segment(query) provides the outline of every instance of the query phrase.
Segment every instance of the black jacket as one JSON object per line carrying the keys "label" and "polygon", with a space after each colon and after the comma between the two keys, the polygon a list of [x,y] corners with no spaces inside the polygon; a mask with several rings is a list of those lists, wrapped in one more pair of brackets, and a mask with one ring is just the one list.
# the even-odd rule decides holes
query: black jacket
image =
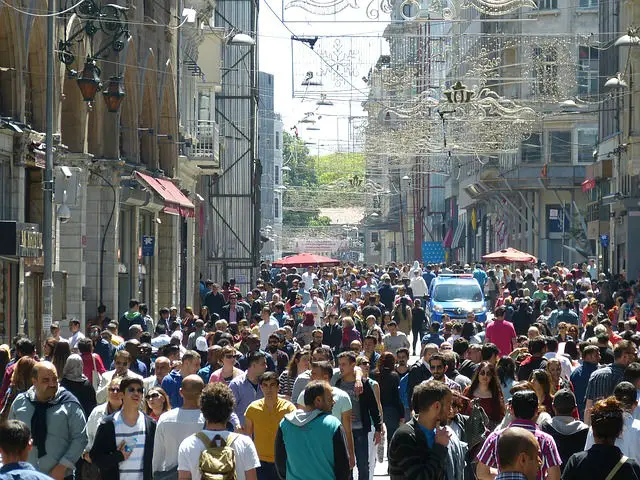
{"label": "black jacket", "polygon": [[[113,414],[103,418],[103,419],[97,430],[93,446],[90,452],[91,459],[101,471],[102,478],[112,480],[119,480],[119,466],[120,462],[124,461],[124,456],[118,449],[116,442],[115,427]],[[155,421],[149,417],[141,413],[145,419],[145,444],[143,458],[143,478],[140,480],[152,480],[152,463],[153,449],[156,426]]]}
{"label": "black jacket", "polygon": [[[240,305],[236,303],[236,323],[246,318],[246,313],[244,308]],[[221,310],[220,318],[229,321],[230,313],[230,305],[225,305]]]}
{"label": "black jacket", "polygon": [[[371,383],[367,380],[363,379],[363,391],[359,398],[359,402],[361,413],[361,419],[364,432],[371,432],[371,423],[373,420],[373,426],[376,432],[381,432],[382,426],[381,414]],[[339,379],[335,386],[338,388],[342,388],[343,379]]]}
{"label": "black jacket", "polygon": [[223,308],[225,304],[225,300],[223,295],[219,292],[216,293],[210,292],[205,295],[203,303],[208,307],[210,314],[215,313],[220,316]]}
{"label": "black jacket", "polygon": [[432,448],[428,446],[426,437],[414,417],[408,422],[402,425],[396,431],[390,443],[388,457],[390,480],[445,480],[448,452],[447,448],[435,442]]}
{"label": "black jacket", "polygon": [[[621,457],[622,453],[617,446],[597,444],[592,446],[589,450],[576,453],[571,457],[565,465],[562,475],[562,480],[605,479]],[[613,478],[613,480],[640,480],[640,467],[635,459],[630,459],[621,467]]]}
{"label": "black jacket", "polygon": [[331,348],[335,355],[338,351],[342,341],[342,330],[341,326],[336,324],[332,325],[327,324],[322,328],[323,334],[323,342]]}
{"label": "black jacket", "polygon": [[96,397],[96,393],[90,382],[86,379],[80,382],[68,380],[64,378],[60,381],[60,385],[64,387],[69,391],[77,398],[81,405],[85,414],[85,417],[88,418],[90,414],[97,404]]}
{"label": "black jacket", "polygon": [[412,398],[413,392],[416,386],[422,382],[431,378],[432,374],[422,361],[420,361],[413,365],[409,371],[408,375],[407,384],[407,394],[408,402],[411,409],[412,407]]}

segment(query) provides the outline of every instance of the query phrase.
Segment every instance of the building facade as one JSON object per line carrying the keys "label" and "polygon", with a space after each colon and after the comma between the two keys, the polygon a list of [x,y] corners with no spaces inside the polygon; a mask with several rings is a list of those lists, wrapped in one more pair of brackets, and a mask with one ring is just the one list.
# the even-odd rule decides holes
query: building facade
{"label": "building facade", "polygon": [[282,178],[283,174],[282,167],[282,139],[283,123],[279,114],[274,111],[274,75],[259,71],[258,80],[259,90],[258,127],[258,156],[262,166],[261,189],[261,240],[262,244],[261,259],[275,260],[281,258],[282,252],[282,201],[283,187]]}
{"label": "building facade", "polygon": [[[178,54],[178,25],[182,16],[176,1],[150,2],[139,0],[120,21],[128,35],[118,48],[95,52],[112,39],[101,29],[91,41],[82,32],[88,19],[74,10],[55,17],[55,45],[69,41],[67,64],[56,62],[53,126],[55,175],[54,268],[54,310],[52,319],[65,325],[70,318],[78,318],[83,324],[95,316],[98,305],[105,304],[109,318],[118,318],[127,309],[130,297],[146,302],[153,316],[161,306],[187,306],[197,301],[198,267],[196,243],[198,224],[196,186],[201,172],[182,151],[184,133],[178,118],[178,103],[188,106],[180,112],[185,125],[194,119],[193,97],[197,80],[182,64],[184,57]],[[2,190],[0,214],[3,220],[35,225],[41,231],[43,219],[43,192],[46,56],[46,19],[19,12],[7,5],[0,6],[0,155]],[[27,256],[15,255],[3,257],[0,304],[0,341],[5,342],[21,330],[41,342],[49,327],[43,323],[42,286],[44,261],[40,250]],[[125,94],[118,112],[109,112],[99,87],[94,101],[84,101],[77,80],[87,73],[86,57],[94,55],[101,80],[106,86],[110,77],[119,77]],[[183,49],[197,53],[202,19],[195,18],[180,29]],[[42,3],[31,6],[36,11],[46,11],[47,5]]]}

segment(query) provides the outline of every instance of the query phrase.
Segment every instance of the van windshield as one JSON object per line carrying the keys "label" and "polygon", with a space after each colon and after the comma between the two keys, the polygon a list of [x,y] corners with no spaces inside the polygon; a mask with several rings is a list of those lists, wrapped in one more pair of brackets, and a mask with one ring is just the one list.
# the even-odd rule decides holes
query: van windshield
{"label": "van windshield", "polygon": [[469,283],[467,284],[444,284],[435,286],[433,297],[434,301],[439,302],[447,302],[460,301],[475,302],[482,301],[482,294],[479,285],[475,283]]}

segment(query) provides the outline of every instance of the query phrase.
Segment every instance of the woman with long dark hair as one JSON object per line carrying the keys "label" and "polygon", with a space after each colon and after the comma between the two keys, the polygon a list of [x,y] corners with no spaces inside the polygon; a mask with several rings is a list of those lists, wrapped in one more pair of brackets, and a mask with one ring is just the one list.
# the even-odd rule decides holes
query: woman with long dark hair
{"label": "woman with long dark hair", "polygon": [[[471,400],[478,399],[479,405],[483,408],[489,419],[489,423],[488,428],[492,431],[495,426],[501,422],[505,414],[505,405],[502,390],[495,366],[489,362],[484,361],[479,364],[474,375],[470,386],[465,389],[463,395]],[[467,413],[470,414],[471,410],[471,404]]]}
{"label": "woman with long dark hair", "polygon": [[514,359],[508,356],[500,358],[497,364],[497,372],[503,394],[504,400],[506,403],[511,397],[510,390],[515,382],[516,363]]}
{"label": "woman with long dark hair", "polygon": [[395,307],[393,313],[393,320],[395,320],[398,325],[400,331],[404,331],[403,332],[408,335],[411,331],[412,321],[412,310],[410,304],[410,298],[404,295],[399,297],[398,303]]}
{"label": "woman with long dark hair", "polygon": [[547,413],[553,417],[555,415],[552,404],[551,385],[552,382],[551,377],[547,371],[542,369],[537,369],[532,372],[529,379],[538,397],[539,405],[543,407]]}
{"label": "woman with long dark hair", "polygon": [[394,433],[398,428],[400,424],[404,422],[404,407],[401,400],[399,390],[400,382],[400,378],[395,369],[396,359],[392,352],[383,352],[378,360],[377,367],[377,372],[373,376],[380,386],[380,399],[383,411],[383,420],[386,427],[387,441],[388,446]]}
{"label": "woman with long dark hair", "polygon": [[51,362],[55,365],[56,369],[59,379],[62,379],[65,365],[68,358],[71,354],[70,344],[66,341],[60,340],[55,346],[53,352]]}
{"label": "woman with long dark hair", "polygon": [[303,372],[309,369],[310,363],[310,352],[307,350],[300,350],[294,354],[287,367],[281,374],[279,378],[279,395],[291,400],[291,395],[296,378]]}
{"label": "woman with long dark hair", "polygon": [[53,337],[48,337],[43,344],[42,354],[44,361],[50,361],[51,363],[53,357],[53,353],[58,342],[58,340]]}

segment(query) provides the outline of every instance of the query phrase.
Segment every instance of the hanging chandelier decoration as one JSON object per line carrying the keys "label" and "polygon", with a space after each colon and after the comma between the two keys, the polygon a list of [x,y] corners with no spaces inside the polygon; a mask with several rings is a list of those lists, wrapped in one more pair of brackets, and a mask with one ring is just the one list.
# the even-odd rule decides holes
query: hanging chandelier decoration
{"label": "hanging chandelier decoration", "polygon": [[[537,3],[533,0],[406,0],[395,2],[388,0],[371,0],[366,4],[365,13],[370,20],[379,20],[382,14],[394,16],[405,20],[418,21],[423,18],[451,20],[460,18],[464,10],[472,10],[487,16],[503,16],[524,8],[531,9],[537,9]],[[283,0],[282,11],[301,10],[310,14],[321,16],[336,15],[349,10],[353,11],[362,8],[356,0]]]}

